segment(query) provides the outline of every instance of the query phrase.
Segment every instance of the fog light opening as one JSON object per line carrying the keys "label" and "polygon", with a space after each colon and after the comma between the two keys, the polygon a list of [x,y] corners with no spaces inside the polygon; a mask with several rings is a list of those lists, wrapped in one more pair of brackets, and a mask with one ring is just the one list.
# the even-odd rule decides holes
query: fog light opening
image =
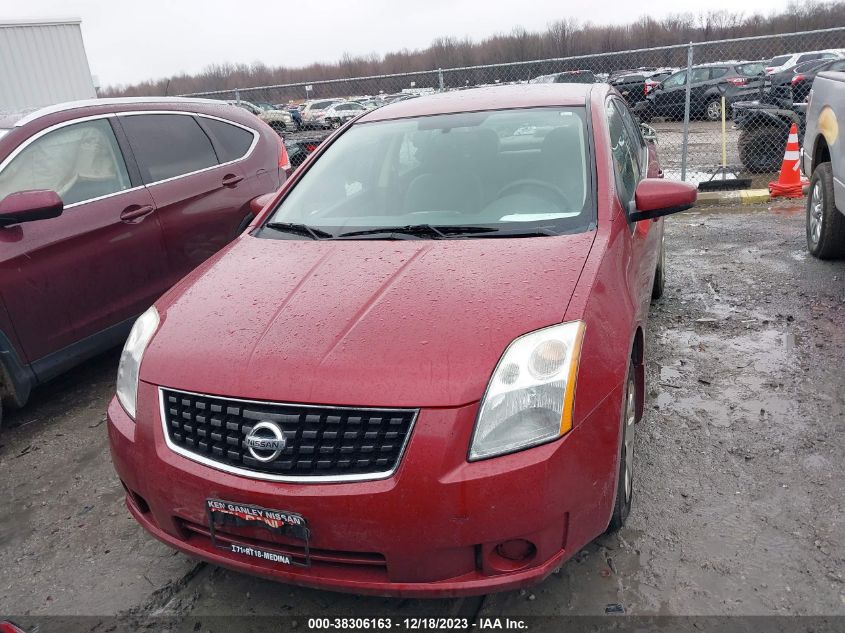
{"label": "fog light opening", "polygon": [[127,494],[129,501],[137,508],[140,513],[145,514],[150,512],[149,506],[144,498],[139,494],[127,486],[126,483],[121,480],[122,485]]}
{"label": "fog light opening", "polygon": [[535,545],[529,541],[522,539],[512,539],[496,545],[496,553],[501,557],[509,561],[518,562],[527,562],[533,559],[537,551]]}

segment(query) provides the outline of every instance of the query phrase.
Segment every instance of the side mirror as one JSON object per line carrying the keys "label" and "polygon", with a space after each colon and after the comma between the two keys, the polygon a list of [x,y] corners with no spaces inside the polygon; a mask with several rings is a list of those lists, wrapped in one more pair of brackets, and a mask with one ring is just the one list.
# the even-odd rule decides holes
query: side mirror
{"label": "side mirror", "polygon": [[0,227],[27,222],[58,217],[63,212],[63,202],[56,192],[48,190],[30,190],[12,193],[6,196],[0,203]]}
{"label": "side mirror", "polygon": [[665,216],[687,210],[693,207],[697,199],[697,188],[693,185],[685,182],[653,178],[646,178],[640,182],[635,191],[635,199],[630,203],[629,218],[631,222],[635,222]]}
{"label": "side mirror", "polygon": [[276,192],[272,192],[256,197],[250,201],[250,208],[253,214],[257,216],[271,201],[275,196]]}

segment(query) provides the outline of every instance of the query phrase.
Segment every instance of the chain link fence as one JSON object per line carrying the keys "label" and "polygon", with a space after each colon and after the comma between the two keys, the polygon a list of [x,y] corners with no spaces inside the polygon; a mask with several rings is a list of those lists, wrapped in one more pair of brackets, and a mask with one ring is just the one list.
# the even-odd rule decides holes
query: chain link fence
{"label": "chain link fence", "polygon": [[609,82],[621,93],[638,119],[653,129],[665,175],[697,183],[701,189],[765,187],[780,169],[790,126],[795,123],[803,139],[805,105],[815,74],[827,70],[845,71],[845,26],[821,30],[640,49],[601,54],[426,71],[254,87],[184,95],[228,100],[253,110],[284,135],[296,167],[328,131],[361,112],[393,101],[446,91],[505,84],[573,82]]}

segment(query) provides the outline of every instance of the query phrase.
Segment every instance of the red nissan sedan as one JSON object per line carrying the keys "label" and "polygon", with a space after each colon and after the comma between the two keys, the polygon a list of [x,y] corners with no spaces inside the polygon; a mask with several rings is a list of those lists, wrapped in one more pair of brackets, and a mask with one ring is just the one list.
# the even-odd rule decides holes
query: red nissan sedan
{"label": "red nissan sedan", "polygon": [[692,207],[697,196],[694,186],[662,179],[654,147],[645,142],[623,99],[606,84],[552,84],[468,90],[397,102],[354,119],[321,145],[266,206],[245,233],[174,287],[136,322],[124,349],[108,425],[113,458],[132,515],[156,538],[190,555],[236,570],[296,584],[364,594],[445,597],[511,589],[542,580],[597,535],[623,526],[631,507],[634,431],[644,407],[644,334],[650,300],[661,295],[664,276],[663,216]]}

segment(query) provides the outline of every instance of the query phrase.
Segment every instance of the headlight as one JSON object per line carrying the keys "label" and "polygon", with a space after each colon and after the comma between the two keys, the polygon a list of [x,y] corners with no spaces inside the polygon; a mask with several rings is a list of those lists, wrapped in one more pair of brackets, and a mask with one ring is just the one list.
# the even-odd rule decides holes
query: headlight
{"label": "headlight", "polygon": [[155,307],[151,307],[137,319],[130,332],[122,352],[118,369],[116,391],[119,401],[130,417],[134,419],[136,415],[136,404],[140,365],[145,349],[158,327],[160,322],[159,315]]}
{"label": "headlight", "polygon": [[553,440],[567,433],[572,427],[572,411],[581,344],[585,327],[584,322],[576,321],[544,328],[517,338],[506,349],[494,371],[481,404],[470,448],[469,459],[473,461],[520,450]]}

